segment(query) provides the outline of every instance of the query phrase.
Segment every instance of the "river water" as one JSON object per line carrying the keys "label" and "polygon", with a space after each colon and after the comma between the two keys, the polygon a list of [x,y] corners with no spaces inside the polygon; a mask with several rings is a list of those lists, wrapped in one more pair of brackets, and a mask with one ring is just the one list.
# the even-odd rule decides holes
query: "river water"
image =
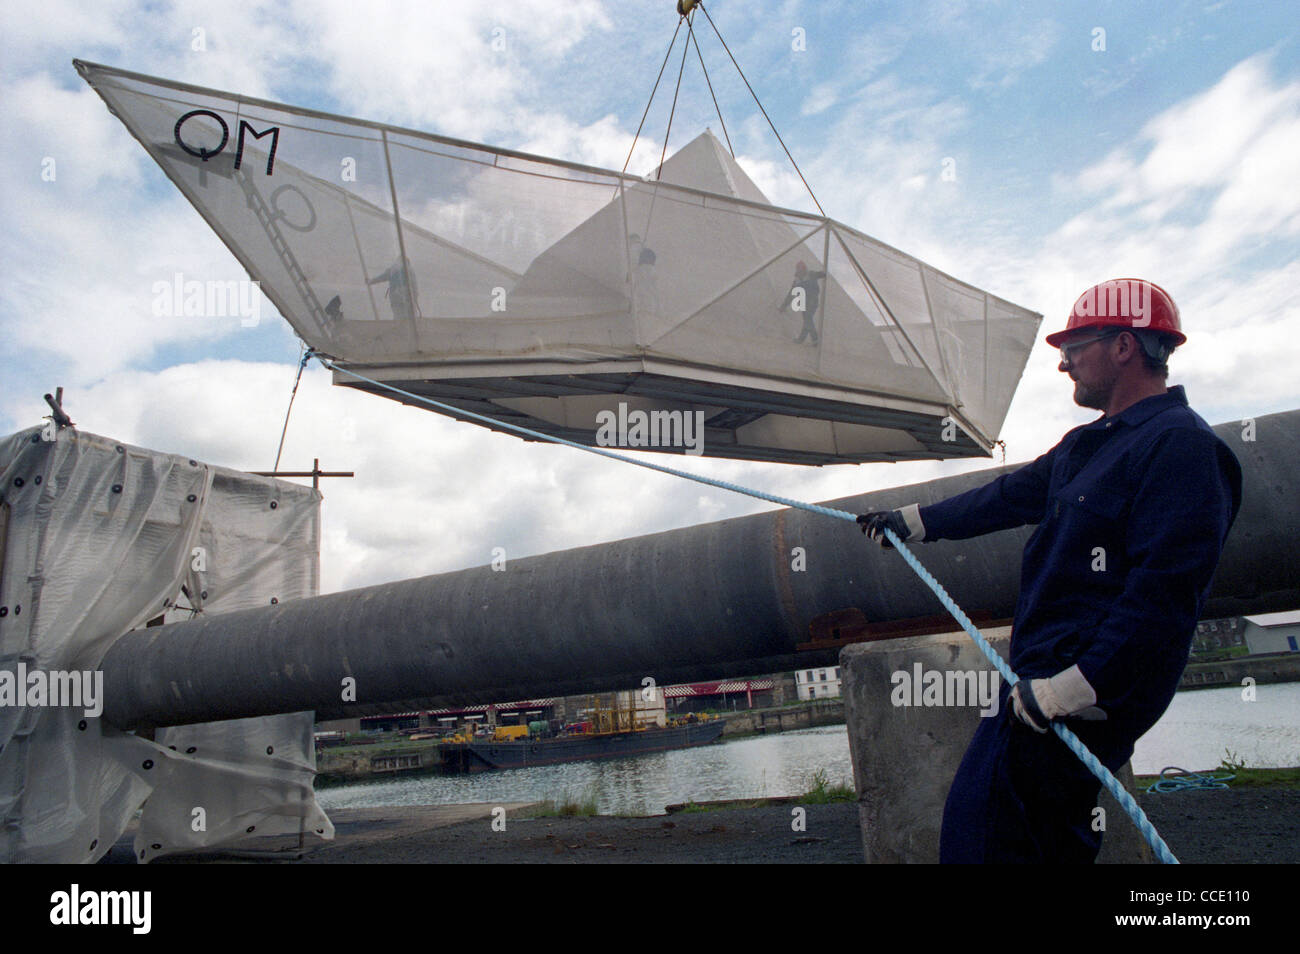
{"label": "river water", "polygon": [[[665,805],[679,802],[803,794],[812,787],[815,775],[822,773],[830,784],[853,781],[846,728],[841,725],[746,738],[704,747],[601,762],[586,762],[459,776],[424,775],[326,788],[316,794],[325,811],[349,807],[554,800],[584,801],[594,796],[600,814],[662,814]],[[1196,770],[1213,768],[1228,755],[1250,767],[1300,766],[1300,683],[1255,686],[1256,701],[1245,701],[1240,687],[1179,692],[1162,720],[1137,744],[1132,766],[1137,774],[1153,774],[1170,765]]]}

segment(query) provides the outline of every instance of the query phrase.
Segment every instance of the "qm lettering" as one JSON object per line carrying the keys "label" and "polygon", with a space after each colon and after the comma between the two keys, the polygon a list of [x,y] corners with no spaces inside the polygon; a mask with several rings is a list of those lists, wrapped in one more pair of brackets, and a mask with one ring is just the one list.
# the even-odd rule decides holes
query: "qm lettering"
{"label": "qm lettering", "polygon": [[[206,162],[223,152],[230,140],[230,129],[225,120],[214,111],[206,109],[196,109],[186,113],[177,120],[173,131],[175,143],[189,155],[197,157]],[[279,145],[278,140],[281,129],[277,126],[269,127],[258,133],[246,120],[241,119],[238,128],[236,149],[233,166],[237,170],[241,168],[246,138],[250,133],[255,140],[269,135],[271,139],[265,175],[272,175],[275,156]],[[205,146],[191,146],[182,135],[186,123],[198,117],[206,117],[215,121],[221,130],[221,139],[215,149],[209,149]]]}

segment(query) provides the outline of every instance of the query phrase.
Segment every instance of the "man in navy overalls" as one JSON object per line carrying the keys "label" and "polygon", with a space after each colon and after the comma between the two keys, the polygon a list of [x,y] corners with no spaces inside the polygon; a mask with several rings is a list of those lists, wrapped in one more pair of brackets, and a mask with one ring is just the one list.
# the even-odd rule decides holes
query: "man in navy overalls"
{"label": "man in navy overalls", "polygon": [[1190,642],[1226,536],[1241,503],[1241,469],[1234,455],[1187,403],[1182,386],[1166,387],[1167,357],[1184,340],[1176,307],[1167,292],[1150,282],[1121,278],[1093,287],[1077,300],[1064,330],[1045,339],[1061,352],[1060,370],[1072,377],[1076,404],[1105,412],[1100,419],[1073,429],[1043,457],[984,486],[931,505],[859,516],[865,533],[889,547],[881,528],[888,525],[903,540],[963,539],[1027,524],[1038,524],[1025,547],[1009,664],[1022,680],[1013,688],[1001,687],[1008,718],[981,720],[948,794],[941,835],[942,862],[1093,862],[1102,840],[1092,821],[1100,783],[1048,726],[1061,718],[1112,773],[1130,759],[1135,741],[1155,723],[1171,702],[1189,654]]}

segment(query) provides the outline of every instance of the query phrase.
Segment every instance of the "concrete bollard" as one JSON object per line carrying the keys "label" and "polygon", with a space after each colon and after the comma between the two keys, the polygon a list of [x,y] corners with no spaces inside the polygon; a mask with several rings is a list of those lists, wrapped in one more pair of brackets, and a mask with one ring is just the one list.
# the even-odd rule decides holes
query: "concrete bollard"
{"label": "concrete bollard", "polygon": [[[953,778],[980,719],[979,687],[996,695],[1001,680],[967,633],[958,632],[850,645],[841,652],[840,668],[865,858],[868,863],[938,863],[943,807]],[[1152,851],[1122,809],[1104,789],[1099,803],[1105,811],[1106,829],[1098,863],[1153,863]],[[928,672],[975,673],[965,678],[961,689],[976,689],[964,704],[926,705],[922,689],[913,684]],[[1006,657],[1010,636],[1009,626],[982,631],[995,650]],[[1132,771],[1126,764],[1118,778],[1135,795]],[[923,704],[895,705],[893,700],[906,690],[909,700]]]}

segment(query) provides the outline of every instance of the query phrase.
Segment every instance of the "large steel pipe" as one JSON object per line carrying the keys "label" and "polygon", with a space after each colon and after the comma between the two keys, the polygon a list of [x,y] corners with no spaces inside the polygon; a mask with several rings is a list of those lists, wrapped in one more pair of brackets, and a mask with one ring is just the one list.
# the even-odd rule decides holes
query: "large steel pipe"
{"label": "large steel pipe", "polygon": [[[106,720],[122,728],[189,723],[315,709],[322,720],[380,711],[383,703],[417,707],[506,700],[640,686],[648,676],[659,684],[833,664],[837,650],[796,653],[816,616],[854,606],[875,622],[942,613],[937,601],[898,556],[867,543],[854,525],[798,510],[778,511],[513,561],[501,572],[487,566],[140,630],[122,636],[103,659]],[[1239,456],[1245,475],[1244,504],[1222,557],[1206,618],[1300,607],[1300,494],[1294,465],[1300,460],[1300,410],[1257,418],[1253,433],[1237,422],[1215,428]],[[922,559],[965,610],[1012,616],[1022,549],[1029,527],[965,541],[918,546]],[[936,501],[987,482],[1004,467],[832,501],[829,505],[852,512]],[[343,702],[345,680],[355,679],[356,704]],[[794,549],[802,548],[807,569],[799,569]]]}

